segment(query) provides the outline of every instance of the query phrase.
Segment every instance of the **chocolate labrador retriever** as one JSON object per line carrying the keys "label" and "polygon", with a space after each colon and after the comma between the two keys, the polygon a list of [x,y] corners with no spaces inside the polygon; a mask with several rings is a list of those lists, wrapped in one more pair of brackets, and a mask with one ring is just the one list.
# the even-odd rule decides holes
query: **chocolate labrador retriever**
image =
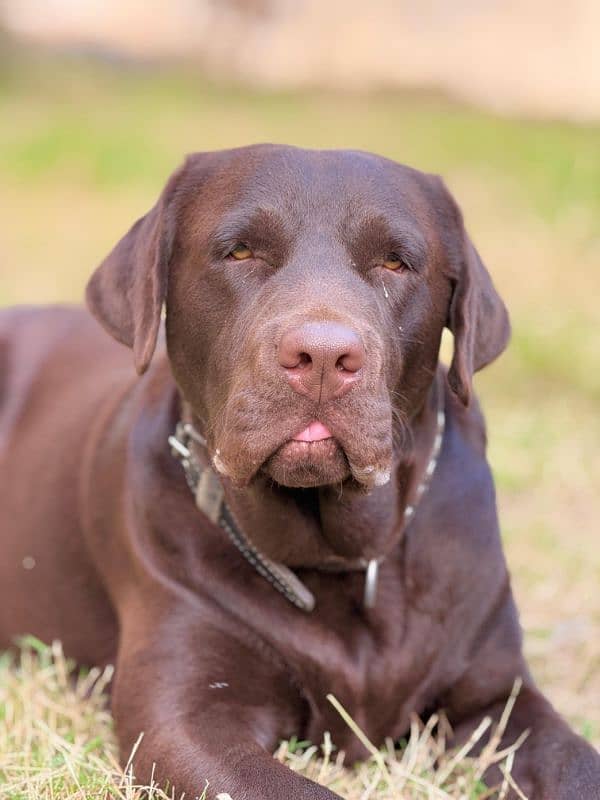
{"label": "chocolate labrador retriever", "polygon": [[[472,393],[472,375],[502,353],[510,334],[506,310],[464,228],[459,209],[440,179],[360,151],[316,152],[279,145],[192,155],[170,178],[155,207],[132,227],[90,279],[87,303],[112,340],[86,311],[75,308],[13,309],[0,316],[0,425],[1,483],[0,644],[6,648],[21,633],[62,640],[67,654],[87,664],[117,663],[111,702],[123,759],[143,730],[136,766],[138,778],[168,781],[188,797],[227,791],[237,800],[332,800],[336,795],[278,764],[270,755],[280,739],[294,733],[318,743],[326,730],[351,762],[365,753],[325,697],[333,692],[374,743],[406,733],[410,714],[443,707],[460,738],[486,715],[498,718],[517,678],[523,683],[505,735],[506,744],[529,731],[515,758],[514,776],[530,800],[600,799],[600,756],[567,726],[537,689],[522,657],[521,635],[500,540],[482,416]],[[437,362],[443,327],[454,332],[454,355],[447,373]],[[166,308],[166,348],[162,346],[161,309]]]}

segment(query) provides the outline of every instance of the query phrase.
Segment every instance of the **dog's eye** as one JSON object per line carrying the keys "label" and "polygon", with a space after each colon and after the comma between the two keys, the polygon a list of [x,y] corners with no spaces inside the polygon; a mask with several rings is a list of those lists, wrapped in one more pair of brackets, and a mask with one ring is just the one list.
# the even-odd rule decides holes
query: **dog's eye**
{"label": "dog's eye", "polygon": [[248,246],[242,243],[238,243],[231,251],[229,255],[237,260],[245,260],[253,257],[253,253]]}
{"label": "dog's eye", "polygon": [[393,253],[388,253],[382,263],[385,268],[391,270],[397,270],[405,266],[405,264],[401,257],[397,254],[392,252]]}

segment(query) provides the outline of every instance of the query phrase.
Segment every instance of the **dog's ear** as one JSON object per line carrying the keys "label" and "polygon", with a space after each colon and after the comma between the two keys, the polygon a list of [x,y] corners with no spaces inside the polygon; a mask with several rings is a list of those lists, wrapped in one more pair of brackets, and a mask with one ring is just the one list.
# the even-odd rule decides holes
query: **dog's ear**
{"label": "dog's ear", "polygon": [[169,265],[175,236],[176,218],[174,199],[185,164],[170,177],[157,203],[145,216],[138,220],[113,249],[93,274],[87,285],[86,298],[89,309],[111,335],[120,342],[133,348],[135,366],[139,375],[146,371],[155,349],[162,307],[166,295]]}
{"label": "dog's ear", "polygon": [[466,231],[461,210],[442,180],[439,176],[429,175],[428,192],[430,199],[436,206],[440,222],[441,240],[452,286],[452,292],[446,324],[454,336],[454,351],[448,373],[448,382],[453,391],[465,405],[469,404],[472,392],[472,382],[473,374],[484,367],[500,355],[507,345],[510,335],[510,324],[507,310],[496,290],[489,274]]}
{"label": "dog's ear", "polygon": [[456,276],[453,280],[453,290],[448,316],[447,327],[452,331],[454,339],[454,351],[448,374],[449,385],[465,405],[469,404],[472,391],[472,375],[498,357],[506,347],[510,336],[510,324],[507,310],[496,290],[487,270],[464,228],[461,218],[462,254]]}

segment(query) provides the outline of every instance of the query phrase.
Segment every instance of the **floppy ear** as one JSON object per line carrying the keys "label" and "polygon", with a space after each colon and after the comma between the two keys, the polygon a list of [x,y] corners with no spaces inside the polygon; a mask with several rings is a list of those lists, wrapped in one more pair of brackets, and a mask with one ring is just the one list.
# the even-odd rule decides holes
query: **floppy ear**
{"label": "floppy ear", "polygon": [[472,374],[481,369],[500,355],[507,345],[510,335],[510,324],[506,307],[494,287],[490,276],[465,230],[461,220],[463,243],[461,264],[454,285],[447,325],[454,335],[454,353],[448,373],[448,381],[451,388],[465,405],[469,404],[472,391]]}
{"label": "floppy ear", "polygon": [[183,170],[182,166],[169,179],[156,205],[143,217],[136,222],[129,231],[118,243],[93,274],[87,285],[86,300],[90,310],[108,332],[121,343],[133,348],[135,366],[139,375],[145,372],[154,353],[160,321],[161,309],[166,295],[169,265],[175,234],[175,211],[172,207],[177,185]]}

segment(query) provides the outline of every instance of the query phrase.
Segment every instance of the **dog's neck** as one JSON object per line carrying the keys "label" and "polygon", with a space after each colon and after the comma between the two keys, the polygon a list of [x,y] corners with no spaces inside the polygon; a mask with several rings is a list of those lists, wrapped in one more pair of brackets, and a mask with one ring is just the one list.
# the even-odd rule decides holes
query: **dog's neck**
{"label": "dog's neck", "polygon": [[[409,503],[414,504],[417,487],[427,468],[437,430],[436,424],[439,396],[444,387],[438,377],[431,386],[421,407],[412,419],[405,450],[395,453],[391,479],[386,485],[374,488],[370,493],[350,482],[341,485],[304,489],[291,489],[275,485],[266,475],[259,474],[249,486],[240,489],[222,477],[226,501],[243,533],[259,551],[272,560],[293,568],[308,567],[339,569],[351,568],[358,563],[385,557],[398,542],[404,529],[405,509]],[[195,454],[201,463],[207,463],[207,454],[199,446]],[[200,425],[183,402],[184,415],[196,426]]]}

